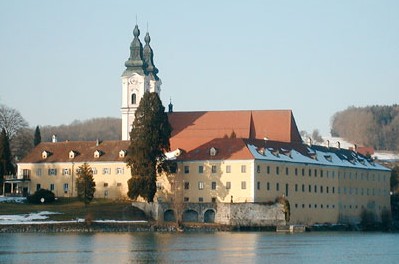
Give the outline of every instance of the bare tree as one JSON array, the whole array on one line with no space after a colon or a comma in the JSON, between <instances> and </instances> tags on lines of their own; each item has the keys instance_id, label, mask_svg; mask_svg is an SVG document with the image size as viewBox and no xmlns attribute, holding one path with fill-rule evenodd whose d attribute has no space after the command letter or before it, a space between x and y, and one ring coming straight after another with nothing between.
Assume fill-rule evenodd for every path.
<instances>
[{"instance_id":1,"label":"bare tree","mask_svg":"<svg viewBox=\"0 0 399 264\"><path fill-rule=\"evenodd\" d=\"M5 129L7 135L10 140L11 141L18 132L23 128L27 128L28 124L18 111L5 105L0 105L0 129Z\"/></svg>"}]
</instances>

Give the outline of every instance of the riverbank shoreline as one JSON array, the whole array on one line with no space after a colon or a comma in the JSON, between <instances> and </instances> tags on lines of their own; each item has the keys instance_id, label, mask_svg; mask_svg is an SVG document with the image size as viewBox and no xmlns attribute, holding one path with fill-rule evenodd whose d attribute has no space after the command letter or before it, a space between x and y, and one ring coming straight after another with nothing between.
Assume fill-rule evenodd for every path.
<instances>
[{"instance_id":1,"label":"riverbank shoreline","mask_svg":"<svg viewBox=\"0 0 399 264\"><path fill-rule=\"evenodd\" d=\"M0 225L0 233L101 233L114 232L118 233L129 232L168 232L172 233L187 232L276 232L277 226L232 226L216 224L186 223L178 227L174 224L170 223L142 222L96 222L94 221L90 223L82 222L56 223L47 223L11 224L4 224ZM306 226L305 231L308 232L349 232L364 231L360 228L348 225L317 225L313 226ZM372 230L375 231L396 232L391 230Z\"/></svg>"}]
</instances>

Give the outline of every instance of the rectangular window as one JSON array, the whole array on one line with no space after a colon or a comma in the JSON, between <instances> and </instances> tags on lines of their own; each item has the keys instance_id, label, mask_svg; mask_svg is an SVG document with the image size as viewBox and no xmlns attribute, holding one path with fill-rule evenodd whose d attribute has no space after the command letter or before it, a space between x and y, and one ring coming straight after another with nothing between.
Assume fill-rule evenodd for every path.
<instances>
[{"instance_id":1,"label":"rectangular window","mask_svg":"<svg viewBox=\"0 0 399 264\"><path fill-rule=\"evenodd\" d=\"M332 187L332 193L335 193L335 187Z\"/></svg>"},{"instance_id":2,"label":"rectangular window","mask_svg":"<svg viewBox=\"0 0 399 264\"><path fill-rule=\"evenodd\" d=\"M36 191L39 191L41 188L41 184L36 184Z\"/></svg>"},{"instance_id":3,"label":"rectangular window","mask_svg":"<svg viewBox=\"0 0 399 264\"><path fill-rule=\"evenodd\" d=\"M116 174L119 175L124 174L124 168L119 167L117 168L116 169Z\"/></svg>"},{"instance_id":4,"label":"rectangular window","mask_svg":"<svg viewBox=\"0 0 399 264\"><path fill-rule=\"evenodd\" d=\"M326 193L329 193L329 186L326 186Z\"/></svg>"},{"instance_id":5,"label":"rectangular window","mask_svg":"<svg viewBox=\"0 0 399 264\"><path fill-rule=\"evenodd\" d=\"M285 196L287 196L288 198L289 194L289 185L288 182L285 186Z\"/></svg>"},{"instance_id":6,"label":"rectangular window","mask_svg":"<svg viewBox=\"0 0 399 264\"><path fill-rule=\"evenodd\" d=\"M211 200L212 203L216 203L216 197L212 197Z\"/></svg>"},{"instance_id":7,"label":"rectangular window","mask_svg":"<svg viewBox=\"0 0 399 264\"><path fill-rule=\"evenodd\" d=\"M305 186L306 185L302 184L302 192L305 192Z\"/></svg>"},{"instance_id":8,"label":"rectangular window","mask_svg":"<svg viewBox=\"0 0 399 264\"><path fill-rule=\"evenodd\" d=\"M187 174L189 173L189 166L184 166L184 173Z\"/></svg>"},{"instance_id":9,"label":"rectangular window","mask_svg":"<svg viewBox=\"0 0 399 264\"><path fill-rule=\"evenodd\" d=\"M189 197L184 197L184 202L189 202Z\"/></svg>"},{"instance_id":10,"label":"rectangular window","mask_svg":"<svg viewBox=\"0 0 399 264\"><path fill-rule=\"evenodd\" d=\"M280 167L276 166L276 175L279 175L279 168Z\"/></svg>"},{"instance_id":11,"label":"rectangular window","mask_svg":"<svg viewBox=\"0 0 399 264\"><path fill-rule=\"evenodd\" d=\"M246 181L242 181L241 184L241 189L246 189Z\"/></svg>"},{"instance_id":12,"label":"rectangular window","mask_svg":"<svg viewBox=\"0 0 399 264\"><path fill-rule=\"evenodd\" d=\"M285 169L285 174L288 175L289 175L289 168L287 166Z\"/></svg>"},{"instance_id":13,"label":"rectangular window","mask_svg":"<svg viewBox=\"0 0 399 264\"><path fill-rule=\"evenodd\" d=\"M320 177L323 177L323 170L321 168L320 173Z\"/></svg>"},{"instance_id":14,"label":"rectangular window","mask_svg":"<svg viewBox=\"0 0 399 264\"><path fill-rule=\"evenodd\" d=\"M226 173L231 173L231 165L226 165Z\"/></svg>"},{"instance_id":15,"label":"rectangular window","mask_svg":"<svg viewBox=\"0 0 399 264\"><path fill-rule=\"evenodd\" d=\"M314 185L314 192L317 193L317 185Z\"/></svg>"},{"instance_id":16,"label":"rectangular window","mask_svg":"<svg viewBox=\"0 0 399 264\"><path fill-rule=\"evenodd\" d=\"M241 173L246 173L246 165L241 165Z\"/></svg>"},{"instance_id":17,"label":"rectangular window","mask_svg":"<svg viewBox=\"0 0 399 264\"><path fill-rule=\"evenodd\" d=\"M216 190L216 182L211 182L211 188L212 190Z\"/></svg>"},{"instance_id":18,"label":"rectangular window","mask_svg":"<svg viewBox=\"0 0 399 264\"><path fill-rule=\"evenodd\" d=\"M212 173L216 173L217 172L217 168L216 165L212 165L211 170Z\"/></svg>"},{"instance_id":19,"label":"rectangular window","mask_svg":"<svg viewBox=\"0 0 399 264\"><path fill-rule=\"evenodd\" d=\"M68 183L64 183L63 187L64 191L64 193L68 193L69 189L69 184Z\"/></svg>"},{"instance_id":20,"label":"rectangular window","mask_svg":"<svg viewBox=\"0 0 399 264\"><path fill-rule=\"evenodd\" d=\"M104 187L108 187L108 183L104 183L103 185Z\"/></svg>"},{"instance_id":21,"label":"rectangular window","mask_svg":"<svg viewBox=\"0 0 399 264\"><path fill-rule=\"evenodd\" d=\"M103 175L110 174L111 173L111 169L109 168L103 168L102 173Z\"/></svg>"},{"instance_id":22,"label":"rectangular window","mask_svg":"<svg viewBox=\"0 0 399 264\"><path fill-rule=\"evenodd\" d=\"M267 174L270 174L270 166L267 166Z\"/></svg>"},{"instance_id":23,"label":"rectangular window","mask_svg":"<svg viewBox=\"0 0 399 264\"><path fill-rule=\"evenodd\" d=\"M231 182L226 182L226 189L231 189Z\"/></svg>"},{"instance_id":24,"label":"rectangular window","mask_svg":"<svg viewBox=\"0 0 399 264\"><path fill-rule=\"evenodd\" d=\"M55 189L55 185L54 184L50 184L50 191L54 191Z\"/></svg>"},{"instance_id":25,"label":"rectangular window","mask_svg":"<svg viewBox=\"0 0 399 264\"><path fill-rule=\"evenodd\" d=\"M295 176L298 176L298 169L296 167L294 171L295 171Z\"/></svg>"},{"instance_id":26,"label":"rectangular window","mask_svg":"<svg viewBox=\"0 0 399 264\"><path fill-rule=\"evenodd\" d=\"M53 169L52 167L52 169L48 169L48 175L52 176L56 176L57 174L57 169Z\"/></svg>"},{"instance_id":27,"label":"rectangular window","mask_svg":"<svg viewBox=\"0 0 399 264\"><path fill-rule=\"evenodd\" d=\"M323 186L320 186L320 193L323 193Z\"/></svg>"},{"instance_id":28,"label":"rectangular window","mask_svg":"<svg viewBox=\"0 0 399 264\"><path fill-rule=\"evenodd\" d=\"M260 190L260 182L258 180L257 185L257 190Z\"/></svg>"},{"instance_id":29,"label":"rectangular window","mask_svg":"<svg viewBox=\"0 0 399 264\"><path fill-rule=\"evenodd\" d=\"M202 174L204 172L204 168L201 164L198 168L198 173Z\"/></svg>"},{"instance_id":30,"label":"rectangular window","mask_svg":"<svg viewBox=\"0 0 399 264\"><path fill-rule=\"evenodd\" d=\"M260 173L261 172L260 165L257 165L257 173Z\"/></svg>"},{"instance_id":31,"label":"rectangular window","mask_svg":"<svg viewBox=\"0 0 399 264\"><path fill-rule=\"evenodd\" d=\"M92 169L93 173L93 175L96 175L97 174L97 170L94 166Z\"/></svg>"},{"instance_id":32,"label":"rectangular window","mask_svg":"<svg viewBox=\"0 0 399 264\"><path fill-rule=\"evenodd\" d=\"M276 191L279 191L279 183L276 183Z\"/></svg>"},{"instance_id":33,"label":"rectangular window","mask_svg":"<svg viewBox=\"0 0 399 264\"><path fill-rule=\"evenodd\" d=\"M301 172L303 172L301 174L303 175L301 176L305 176L305 169L303 167Z\"/></svg>"},{"instance_id":34,"label":"rectangular window","mask_svg":"<svg viewBox=\"0 0 399 264\"><path fill-rule=\"evenodd\" d=\"M295 184L295 192L298 192L298 184Z\"/></svg>"},{"instance_id":35,"label":"rectangular window","mask_svg":"<svg viewBox=\"0 0 399 264\"><path fill-rule=\"evenodd\" d=\"M122 183L118 182L117 185L117 187L121 187L122 185ZM157 187L158 189L158 184Z\"/></svg>"},{"instance_id":36,"label":"rectangular window","mask_svg":"<svg viewBox=\"0 0 399 264\"><path fill-rule=\"evenodd\" d=\"M184 182L184 189L188 190L189 188L189 182Z\"/></svg>"},{"instance_id":37,"label":"rectangular window","mask_svg":"<svg viewBox=\"0 0 399 264\"><path fill-rule=\"evenodd\" d=\"M314 169L314 173L315 177L317 177L317 173L318 175L317 171L318 173L317 169Z\"/></svg>"},{"instance_id":38,"label":"rectangular window","mask_svg":"<svg viewBox=\"0 0 399 264\"><path fill-rule=\"evenodd\" d=\"M199 190L203 190L204 188L204 182L200 181L199 183L198 181L198 188Z\"/></svg>"},{"instance_id":39,"label":"rectangular window","mask_svg":"<svg viewBox=\"0 0 399 264\"><path fill-rule=\"evenodd\" d=\"M70 169L66 168L65 167L62 171L62 175L70 175Z\"/></svg>"},{"instance_id":40,"label":"rectangular window","mask_svg":"<svg viewBox=\"0 0 399 264\"><path fill-rule=\"evenodd\" d=\"M308 176L311 177L312 173L311 169L309 169L308 172Z\"/></svg>"},{"instance_id":41,"label":"rectangular window","mask_svg":"<svg viewBox=\"0 0 399 264\"><path fill-rule=\"evenodd\" d=\"M310 194L312 190L312 186L310 184L308 187L308 191Z\"/></svg>"},{"instance_id":42,"label":"rectangular window","mask_svg":"<svg viewBox=\"0 0 399 264\"><path fill-rule=\"evenodd\" d=\"M270 191L270 184L271 183L267 182L267 191Z\"/></svg>"},{"instance_id":43,"label":"rectangular window","mask_svg":"<svg viewBox=\"0 0 399 264\"><path fill-rule=\"evenodd\" d=\"M199 197L198 201L201 202L203 202L203 197Z\"/></svg>"},{"instance_id":44,"label":"rectangular window","mask_svg":"<svg viewBox=\"0 0 399 264\"><path fill-rule=\"evenodd\" d=\"M42 169L40 168L36 170L36 176L42 176Z\"/></svg>"}]
</instances>

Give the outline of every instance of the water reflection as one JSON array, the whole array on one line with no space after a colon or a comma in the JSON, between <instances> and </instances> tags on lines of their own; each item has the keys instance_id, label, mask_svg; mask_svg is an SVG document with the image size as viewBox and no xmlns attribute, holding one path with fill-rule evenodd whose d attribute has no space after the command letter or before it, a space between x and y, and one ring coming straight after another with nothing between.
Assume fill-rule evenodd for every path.
<instances>
[{"instance_id":1,"label":"water reflection","mask_svg":"<svg viewBox=\"0 0 399 264\"><path fill-rule=\"evenodd\" d=\"M399 235L393 234L369 233L308 233L291 235L287 234L265 233L229 233L184 233L180 234L168 233L104 233L82 234L0 234L0 263L163 263L277 263L354 263L396 263L399 256L396 246L399 242Z\"/></svg>"}]
</instances>

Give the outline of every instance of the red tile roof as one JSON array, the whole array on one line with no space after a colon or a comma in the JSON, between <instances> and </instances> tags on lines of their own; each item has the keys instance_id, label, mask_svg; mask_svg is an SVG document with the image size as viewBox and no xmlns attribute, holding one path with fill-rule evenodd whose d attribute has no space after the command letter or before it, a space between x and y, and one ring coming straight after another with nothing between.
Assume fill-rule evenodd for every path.
<instances>
[{"instance_id":1,"label":"red tile roof","mask_svg":"<svg viewBox=\"0 0 399 264\"><path fill-rule=\"evenodd\" d=\"M243 111L218 111L196 112L178 112L168 113L169 121L173 129L170 141L171 145L171 150L182 149L183 153L178 159L200 160L219 159L249 159L253 158L243 139L261 140L262 142L266 136L269 140L282 142L286 144L293 143L300 143L301 139L293 116L291 110L245 110ZM119 156L120 150L127 150L130 142L128 141L104 141L97 146L95 141L70 141L56 143L48 142L44 142L35 147L20 163L68 162L124 161ZM215 147L218 150L216 155L211 157L208 152L211 147ZM72 159L69 158L69 151L73 151L77 153L76 157ZM98 158L94 158L94 151L98 150L103 154ZM45 159L42 158L42 151L46 151L51 154ZM227 138L234 132L237 137L232 139Z\"/></svg>"},{"instance_id":2,"label":"red tile roof","mask_svg":"<svg viewBox=\"0 0 399 264\"><path fill-rule=\"evenodd\" d=\"M216 138L221 138L228 137L234 132L237 138L242 138L263 139L266 137L270 140L286 142L301 142L301 138L291 111L289 110L244 110L242 111L218 111L196 112L174 112L168 114L169 120L173 128L171 142L171 149L182 148L189 151Z\"/></svg>"},{"instance_id":3,"label":"red tile roof","mask_svg":"<svg viewBox=\"0 0 399 264\"><path fill-rule=\"evenodd\" d=\"M122 150L127 150L130 142L128 141L108 141L100 142L97 147L96 141L66 141L64 142L43 142L38 145L23 159L18 163L31 163L64 162L93 162L116 161L123 161L124 159L119 157L119 152ZM98 158L94 158L94 152L97 150L101 152L101 156ZM42 151L46 151L50 153L46 159L42 158ZM75 158L69 158L69 154L70 150L76 152Z\"/></svg>"}]
</instances>

